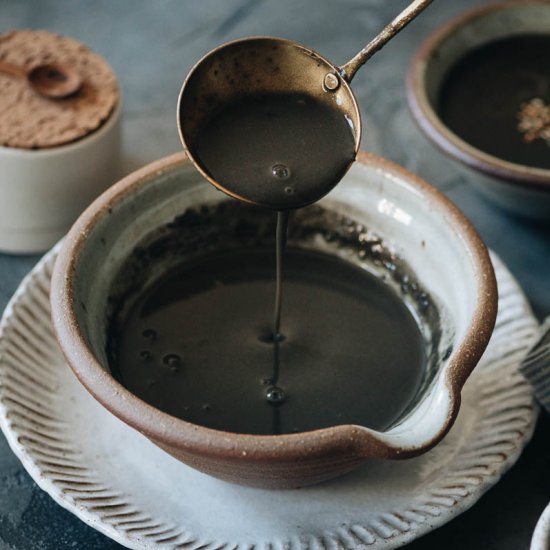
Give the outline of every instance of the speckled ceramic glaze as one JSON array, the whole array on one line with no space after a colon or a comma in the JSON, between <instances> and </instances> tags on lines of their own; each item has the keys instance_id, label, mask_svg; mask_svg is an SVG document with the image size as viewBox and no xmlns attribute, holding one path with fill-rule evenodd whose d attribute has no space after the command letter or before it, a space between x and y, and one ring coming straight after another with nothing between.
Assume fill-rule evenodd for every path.
<instances>
[{"instance_id":1,"label":"speckled ceramic glaze","mask_svg":"<svg viewBox=\"0 0 550 550\"><path fill-rule=\"evenodd\" d=\"M216 431L180 420L151 407L133 395L116 381L110 373L106 353L107 301L112 281L131 251L154 229L170 221L189 207L219 202L228 198L208 184L183 155L175 155L156 162L122 180L93 204L72 228L60 252L52 282L52 319L61 347L70 365L82 383L95 398L114 414L178 459L202 471L229 481L263 487L280 488L310 485L351 471L371 458L405 458L417 455L434 446L449 430L458 412L462 386L483 353L494 326L497 304L497 291L491 262L484 246L468 221L445 197L423 181L385 160L362 153L340 185L321 202L324 207L365 224L374 231L408 263L418 278L447 314L446 323L453 333L452 354L440 363L432 382L417 398L415 406L399 423L382 433L360 426L345 425L303 433L275 436L255 436Z\"/></svg>"},{"instance_id":2,"label":"speckled ceramic glaze","mask_svg":"<svg viewBox=\"0 0 550 550\"><path fill-rule=\"evenodd\" d=\"M411 64L407 81L409 106L415 119L422 130L431 141L458 162L458 166L465 170L465 175L478 191L503 208L524 216L544 221L550 221L550 170L511 163L488 154L470 145L447 128L438 116L434 107L437 103L441 86L449 69L466 54L492 41L519 34L534 33L550 34L550 3L545 0L516 0L475 9L447 23L428 37L419 49Z\"/></svg>"}]
</instances>

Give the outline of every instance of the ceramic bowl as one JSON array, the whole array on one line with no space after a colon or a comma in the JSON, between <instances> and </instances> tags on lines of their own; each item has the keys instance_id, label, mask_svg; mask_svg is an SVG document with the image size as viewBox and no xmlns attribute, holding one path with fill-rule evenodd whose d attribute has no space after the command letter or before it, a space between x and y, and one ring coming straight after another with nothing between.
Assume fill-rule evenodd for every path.
<instances>
[{"instance_id":1,"label":"ceramic bowl","mask_svg":"<svg viewBox=\"0 0 550 550\"><path fill-rule=\"evenodd\" d=\"M120 135L121 99L107 120L98 130L75 142L66 145L38 150L0 147L0 250L11 253L33 253L48 249L62 237L87 206L110 185L120 177Z\"/></svg>"},{"instance_id":2,"label":"ceramic bowl","mask_svg":"<svg viewBox=\"0 0 550 550\"><path fill-rule=\"evenodd\" d=\"M410 109L420 128L431 141L456 161L476 190L503 208L519 215L543 221L550 221L550 170L531 167L506 161L486 153L472 146L453 133L439 118L436 109L441 86L447 73L455 63L468 53L492 41L516 35L529 33L550 34L550 3L545 0L517 0L509 2L495 4L476 9L454 19L431 34L420 47L413 59L407 78L407 90Z\"/></svg>"},{"instance_id":3,"label":"ceramic bowl","mask_svg":"<svg viewBox=\"0 0 550 550\"><path fill-rule=\"evenodd\" d=\"M93 203L73 226L65 241L56 262L51 291L52 317L57 337L67 361L83 385L107 409L176 458L201 471L232 482L268 488L284 488L310 485L345 473L373 458L408 458L424 452L440 441L451 427L460 407L460 390L485 349L493 329L497 305L497 292L493 269L485 247L468 221L448 199L422 180L390 162L363 152L340 184L316 206L366 225L368 232L408 266L433 299L442 320L442 338L437 361L405 416L383 433L356 425L343 425L303 433L263 436L222 432L183 421L148 405L120 385L110 372L106 350L112 285L130 255L159 227L164 226L186 210L231 200L208 184L183 155L173 155L145 167L120 181ZM166 267L151 261L157 276ZM384 270L384 263L374 261L373 269ZM264 215L272 217L274 213L266 210Z\"/></svg>"}]
</instances>

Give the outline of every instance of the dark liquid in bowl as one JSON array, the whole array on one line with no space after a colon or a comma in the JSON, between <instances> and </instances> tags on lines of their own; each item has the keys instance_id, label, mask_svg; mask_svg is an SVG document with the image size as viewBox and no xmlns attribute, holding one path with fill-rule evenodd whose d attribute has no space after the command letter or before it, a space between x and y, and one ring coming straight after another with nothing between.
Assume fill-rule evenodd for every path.
<instances>
[{"instance_id":1,"label":"dark liquid in bowl","mask_svg":"<svg viewBox=\"0 0 550 550\"><path fill-rule=\"evenodd\" d=\"M550 35L519 35L487 44L468 54L451 69L442 86L439 99L439 114L444 123L463 140L482 151L511 162L550 170L550 141L536 136L531 140L518 126L523 118L527 125L538 122L536 116L526 117L520 113L525 105L533 100L541 100L543 106L550 106ZM545 123L550 126L550 118Z\"/></svg>"},{"instance_id":2,"label":"dark liquid in bowl","mask_svg":"<svg viewBox=\"0 0 550 550\"><path fill-rule=\"evenodd\" d=\"M355 157L355 139L350 123L340 111L304 94L277 94L255 95L231 103L215 113L199 132L194 147L197 156L208 173L227 190L262 205L277 209L293 208L314 202L330 191L341 179Z\"/></svg>"},{"instance_id":3,"label":"dark liquid in bowl","mask_svg":"<svg viewBox=\"0 0 550 550\"><path fill-rule=\"evenodd\" d=\"M426 361L425 343L414 317L394 290L363 269L329 254L290 247L285 252L284 312L277 364L275 371L271 324L274 288L274 256L271 247L222 250L187 262L184 266L163 278L137 301L119 330L116 344L114 366L115 374L128 389L149 403L175 416L205 426L226 431L254 434L272 434L305 431L343 424L357 424L381 430L387 427L407 409L418 390ZM278 369L277 383L286 397L277 405L265 397Z\"/></svg>"}]
</instances>

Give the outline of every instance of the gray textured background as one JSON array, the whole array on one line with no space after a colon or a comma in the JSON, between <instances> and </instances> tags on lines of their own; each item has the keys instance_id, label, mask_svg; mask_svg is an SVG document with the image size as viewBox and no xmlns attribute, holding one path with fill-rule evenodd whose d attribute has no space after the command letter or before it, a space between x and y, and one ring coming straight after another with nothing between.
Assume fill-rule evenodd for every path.
<instances>
[{"instance_id":1,"label":"gray textured background","mask_svg":"<svg viewBox=\"0 0 550 550\"><path fill-rule=\"evenodd\" d=\"M0 33L15 28L44 28L78 38L107 58L119 76L124 94L124 172L180 149L175 120L175 104L181 82L194 61L219 43L242 36L265 34L290 38L311 46L338 64L346 61L408 2L404 0L151 0L0 0ZM550 315L550 228L513 219L476 196L450 162L424 139L413 124L404 100L404 75L413 52L425 35L454 14L483 3L478 0L436 0L429 9L380 53L358 74L353 84L364 118L363 148L387 157L414 171L447 193L471 219L489 246L496 250L519 280L539 317ZM408 546L412 549L453 549L514 550L527 549L536 520L550 497L550 423L546 414L540 419L535 436L516 466L476 506L446 526ZM59 507L33 483L0 435L0 549L110 549L119 547ZM0 255L0 305L2 309L24 275L39 258Z\"/></svg>"}]
</instances>

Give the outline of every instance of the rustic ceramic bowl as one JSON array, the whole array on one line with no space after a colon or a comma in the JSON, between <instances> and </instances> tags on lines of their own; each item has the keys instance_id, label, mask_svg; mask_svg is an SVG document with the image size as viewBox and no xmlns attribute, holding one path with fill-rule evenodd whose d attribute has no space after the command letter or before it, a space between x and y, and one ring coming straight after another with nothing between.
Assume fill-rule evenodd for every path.
<instances>
[{"instance_id":1,"label":"rustic ceramic bowl","mask_svg":"<svg viewBox=\"0 0 550 550\"><path fill-rule=\"evenodd\" d=\"M461 388L485 349L494 326L497 304L497 290L492 266L485 247L471 225L449 200L425 182L392 163L361 152L359 158L341 183L320 203L324 208L364 224L372 230L406 262L436 302L444 320L444 331L452 348L437 363L429 381L418 394L408 413L387 431L379 432L358 425L344 425L303 433L267 436L245 435L213 430L175 418L145 403L120 385L110 372L106 351L109 299L113 281L132 252L155 229L166 224L189 208L231 200L208 184L183 155L174 155L156 162L123 179L94 202L79 219L66 238L55 266L51 295L53 323L59 342L69 364L88 391L111 412L182 462L214 476L237 483L270 488L298 487L316 483L350 471L372 458L407 458L424 452L440 441L450 428L459 410Z\"/></svg>"},{"instance_id":2,"label":"rustic ceramic bowl","mask_svg":"<svg viewBox=\"0 0 550 550\"><path fill-rule=\"evenodd\" d=\"M550 221L550 170L531 167L506 161L477 149L454 134L439 118L436 107L441 87L447 73L455 63L468 53L487 43L510 36L528 33L550 34L550 3L546 0L514 0L514 1L487 6L473 10L451 21L431 34L421 46L413 59L407 78L407 89L409 105L415 120L428 138L458 163L465 171L467 178L479 192L505 209L520 215L543 221Z\"/></svg>"}]
</instances>

